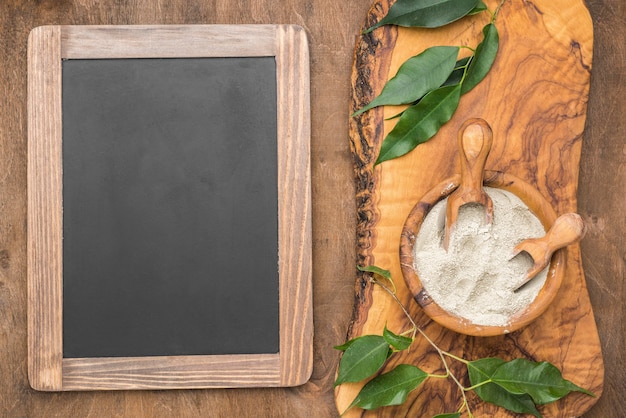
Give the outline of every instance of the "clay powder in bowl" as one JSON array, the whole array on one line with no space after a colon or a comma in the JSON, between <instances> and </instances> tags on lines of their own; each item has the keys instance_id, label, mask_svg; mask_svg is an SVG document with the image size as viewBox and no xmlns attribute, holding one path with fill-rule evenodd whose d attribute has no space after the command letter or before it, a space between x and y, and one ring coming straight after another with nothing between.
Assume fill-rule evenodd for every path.
<instances>
[{"instance_id":1,"label":"clay powder in bowl","mask_svg":"<svg viewBox=\"0 0 626 418\"><path fill-rule=\"evenodd\" d=\"M544 236L556 219L555 212L539 191L515 176L487 170L484 174L484 185L494 204L493 221L489 226L485 224L485 209L479 204L462 205L447 253L442 246L447 196L459 185L460 176L456 175L435 186L414 206L405 223L401 237L400 250L401 269L406 283L415 300L432 319L451 330L469 335L480 336L500 335L517 330L533 321L543 313L554 299L562 282L564 270L564 259L562 250L555 251L549 267L515 293L514 290L532 264L532 258L525 253L513 257L514 246L525 239Z\"/></svg>"},{"instance_id":2,"label":"clay powder in bowl","mask_svg":"<svg viewBox=\"0 0 626 418\"><path fill-rule=\"evenodd\" d=\"M523 252L512 258L514 246L527 238L538 238L544 235L545 231L540 221L517 196L507 191L493 188L484 188L493 201L493 222L485 224L485 208L479 204L468 204L460 208L456 227L451 234L448 252L442 245L444 231L442 227L446 209L447 198L438 202L429 212L421 227L413 248L414 266L426 291L439 306L448 312L466 319L476 325L506 326L512 317L525 309L536 297L546 280L547 268L539 273L533 280L516 292L514 290L533 263L532 257Z\"/></svg>"}]
</instances>

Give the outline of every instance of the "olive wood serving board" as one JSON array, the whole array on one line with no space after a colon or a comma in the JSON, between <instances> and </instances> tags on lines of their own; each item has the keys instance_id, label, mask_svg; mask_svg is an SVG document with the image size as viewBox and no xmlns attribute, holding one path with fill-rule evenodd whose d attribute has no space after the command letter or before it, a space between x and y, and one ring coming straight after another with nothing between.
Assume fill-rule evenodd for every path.
<instances>
[{"instance_id":1,"label":"olive wood serving board","mask_svg":"<svg viewBox=\"0 0 626 418\"><path fill-rule=\"evenodd\" d=\"M415 321L440 348L470 360L495 356L507 359L522 357L537 361L549 361L561 370L564 377L597 394L596 398L580 393L572 393L560 401L538 408L545 417L579 417L596 402L602 391L604 368L599 340L583 272L579 245L575 244L564 250L565 272L561 288L555 300L541 317L519 331L496 337L470 337L447 330L428 318L413 299L404 282L400 267L399 246L402 227L411 209L429 189L459 171L457 132L464 120L477 117L485 119L493 129L493 145L485 169L514 175L533 185L552 205L557 215L575 211L579 164L590 78L593 36L591 18L582 0L505 0L496 23L500 37L500 49L491 71L479 85L464 96L453 118L430 140L403 157L374 166L383 138L396 122L387 118L398 113L401 108L389 106L376 108L351 119L350 138L355 164L357 214L357 261L359 265L375 265L391 271L399 298L408 308ZM489 20L487 13L481 13L438 29L420 29L385 26L357 38L352 76L351 114L373 99L406 59L434 45L466 45L475 47L482 38L481 29ZM411 327L400 309L386 292L369 281L369 273L357 273L354 311L347 338L382 333L384 326L395 332L405 331ZM402 405L369 411L353 408L343 417L427 417L446 412L456 412L462 403L461 394L450 379L427 379ZM430 373L443 373L442 364L435 350L419 335L410 350L394 356L381 372L386 372L399 363L413 364ZM468 393L469 404L476 417L517 415L481 401L475 394ZM346 409L363 385L341 384L334 393L339 413ZM368 28L384 16L394 0L379 0L372 5L363 27ZM469 387L464 365L450 360L451 369ZM497 1L485 1L491 11L496 9Z\"/></svg>"}]
</instances>

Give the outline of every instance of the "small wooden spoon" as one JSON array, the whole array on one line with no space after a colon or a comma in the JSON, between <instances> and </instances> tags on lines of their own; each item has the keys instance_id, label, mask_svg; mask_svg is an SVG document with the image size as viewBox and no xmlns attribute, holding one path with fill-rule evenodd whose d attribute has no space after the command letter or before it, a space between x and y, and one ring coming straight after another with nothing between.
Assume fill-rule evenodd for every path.
<instances>
[{"instance_id":1,"label":"small wooden spoon","mask_svg":"<svg viewBox=\"0 0 626 418\"><path fill-rule=\"evenodd\" d=\"M486 222L491 223L493 216L493 204L491 199L483 189L483 173L487 157L490 151L493 137L492 131L489 125L484 119L468 119L461 127L458 134L458 143L460 151L461 173L461 178L459 186L448 198L446 212L444 239L444 247L447 252L450 236L455 228L460 206L470 203L481 203L486 209Z\"/></svg>"},{"instance_id":2,"label":"small wooden spoon","mask_svg":"<svg viewBox=\"0 0 626 418\"><path fill-rule=\"evenodd\" d=\"M532 258L534 262L533 266L529 269L524 278L515 288L515 292L532 279L549 264L553 253L557 250L567 246L580 240L584 236L586 229L581 217L575 213L567 213L557 218L552 226L544 237L533 239L526 239L514 247L514 257L523 251L529 254Z\"/></svg>"}]
</instances>

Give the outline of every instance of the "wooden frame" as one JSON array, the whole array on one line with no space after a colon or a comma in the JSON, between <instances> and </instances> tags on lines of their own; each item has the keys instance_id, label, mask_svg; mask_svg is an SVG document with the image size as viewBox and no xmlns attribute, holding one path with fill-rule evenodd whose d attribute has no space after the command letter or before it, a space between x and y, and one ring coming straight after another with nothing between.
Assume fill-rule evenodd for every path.
<instances>
[{"instance_id":1,"label":"wooden frame","mask_svg":"<svg viewBox=\"0 0 626 418\"><path fill-rule=\"evenodd\" d=\"M133 389L164 389L281 386L294 386L307 382L312 370L312 318L309 81L307 38L301 27L290 25L192 25L188 26L44 26L33 29L29 37L28 56L28 369L30 385L35 389L46 391ZM278 182L280 346L278 354L253 354L103 358L63 358L63 322L62 169L62 59L134 58L234 57L238 56L275 56L277 72Z\"/></svg>"}]
</instances>

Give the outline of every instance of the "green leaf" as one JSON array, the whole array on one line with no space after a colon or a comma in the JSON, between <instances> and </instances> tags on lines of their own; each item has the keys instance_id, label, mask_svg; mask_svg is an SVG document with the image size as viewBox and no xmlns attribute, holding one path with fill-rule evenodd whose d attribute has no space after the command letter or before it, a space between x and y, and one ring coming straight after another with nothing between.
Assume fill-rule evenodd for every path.
<instances>
[{"instance_id":1,"label":"green leaf","mask_svg":"<svg viewBox=\"0 0 626 418\"><path fill-rule=\"evenodd\" d=\"M439 88L429 93L417 104L408 108L402 115L396 125L383 141L376 164L404 155L421 143L425 142L435 135L441 126L450 120L459 103L461 90L461 85L454 85Z\"/></svg>"},{"instance_id":2,"label":"green leaf","mask_svg":"<svg viewBox=\"0 0 626 418\"><path fill-rule=\"evenodd\" d=\"M354 339L345 350L340 362L337 378L335 382L335 386L339 385L346 382L358 382L371 376L377 372L385 362L390 351L389 344L382 336L372 335L366 335Z\"/></svg>"},{"instance_id":3,"label":"green leaf","mask_svg":"<svg viewBox=\"0 0 626 418\"><path fill-rule=\"evenodd\" d=\"M439 414L432 417L434 418L460 418L461 416L460 412L455 412L457 413L449 413Z\"/></svg>"},{"instance_id":4,"label":"green leaf","mask_svg":"<svg viewBox=\"0 0 626 418\"><path fill-rule=\"evenodd\" d=\"M496 57L499 45L499 35L495 24L489 22L483 29L483 41L477 47L474 57L471 61L462 86L462 95L473 89L479 82L483 80L491 68Z\"/></svg>"},{"instance_id":5,"label":"green leaf","mask_svg":"<svg viewBox=\"0 0 626 418\"><path fill-rule=\"evenodd\" d=\"M387 279L391 284L393 288L393 292L395 295L396 289L395 283L393 280L391 276L390 270L386 270L376 266L368 266L362 267L357 265L357 268L361 271L366 272L370 272L381 276L382 277Z\"/></svg>"},{"instance_id":6,"label":"green leaf","mask_svg":"<svg viewBox=\"0 0 626 418\"><path fill-rule=\"evenodd\" d=\"M368 33L381 26L388 24L392 24L407 27L418 27L433 28L443 26L459 19L465 16L469 13L477 6L478 0L397 0L391 7L386 15L376 24L363 33Z\"/></svg>"},{"instance_id":7,"label":"green leaf","mask_svg":"<svg viewBox=\"0 0 626 418\"><path fill-rule=\"evenodd\" d=\"M334 346L333 348L337 350L344 351L357 339L351 339L343 344L343 345Z\"/></svg>"},{"instance_id":8,"label":"green leaf","mask_svg":"<svg viewBox=\"0 0 626 418\"><path fill-rule=\"evenodd\" d=\"M459 84L462 80L465 69L473 55L461 59L456 62L454 69L448 77L440 87ZM398 118L406 111L404 110L395 115L385 119L390 120ZM418 101L413 102L414 105L418 103L420 99L416 100Z\"/></svg>"},{"instance_id":9,"label":"green leaf","mask_svg":"<svg viewBox=\"0 0 626 418\"><path fill-rule=\"evenodd\" d=\"M395 76L386 83L380 95L358 111L353 116L360 114L372 108L383 105L398 105L411 103L421 98L427 93L441 86L454 69L460 47L442 46L436 46L427 49L415 56L410 58L402 64Z\"/></svg>"},{"instance_id":10,"label":"green leaf","mask_svg":"<svg viewBox=\"0 0 626 418\"><path fill-rule=\"evenodd\" d=\"M477 4L468 14L469 15L474 15L479 13L488 9L486 5L483 1L479 0Z\"/></svg>"},{"instance_id":11,"label":"green leaf","mask_svg":"<svg viewBox=\"0 0 626 418\"><path fill-rule=\"evenodd\" d=\"M395 334L391 331L385 326L383 333L383 336L388 343L397 350L405 350L413 343L413 339L405 336Z\"/></svg>"},{"instance_id":12,"label":"green leaf","mask_svg":"<svg viewBox=\"0 0 626 418\"><path fill-rule=\"evenodd\" d=\"M392 370L373 379L364 386L352 403L348 409L354 406L369 410L384 406L399 405L405 401L409 393L415 389L425 380L428 375L420 369L412 365L404 364L400 364Z\"/></svg>"},{"instance_id":13,"label":"green leaf","mask_svg":"<svg viewBox=\"0 0 626 418\"><path fill-rule=\"evenodd\" d=\"M511 393L494 383L486 383L475 388L474 392L483 400L505 408L508 410L519 413L531 414L536 417L541 418L541 416L530 396L526 394L517 395ZM467 367L471 385L474 386L489 381L494 372L506 361L498 358L485 358L474 361L468 363Z\"/></svg>"},{"instance_id":14,"label":"green leaf","mask_svg":"<svg viewBox=\"0 0 626 418\"><path fill-rule=\"evenodd\" d=\"M369 272L377 274L389 280L391 280L391 274L389 270L386 270L376 266L368 265L370 266L357 266L357 269L363 272Z\"/></svg>"},{"instance_id":15,"label":"green leaf","mask_svg":"<svg viewBox=\"0 0 626 418\"><path fill-rule=\"evenodd\" d=\"M553 365L547 362L534 362L524 359L516 359L503 364L496 369L490 380L508 391L515 394L529 394L536 404L544 404L556 401L573 391L579 391L594 396L592 393L574 384L568 380L562 378L561 372Z\"/></svg>"},{"instance_id":16,"label":"green leaf","mask_svg":"<svg viewBox=\"0 0 626 418\"><path fill-rule=\"evenodd\" d=\"M462 80L465 72L465 68L473 57L474 56L469 56L461 59L456 62L454 69L442 85L441 87L446 86L459 84Z\"/></svg>"}]
</instances>

